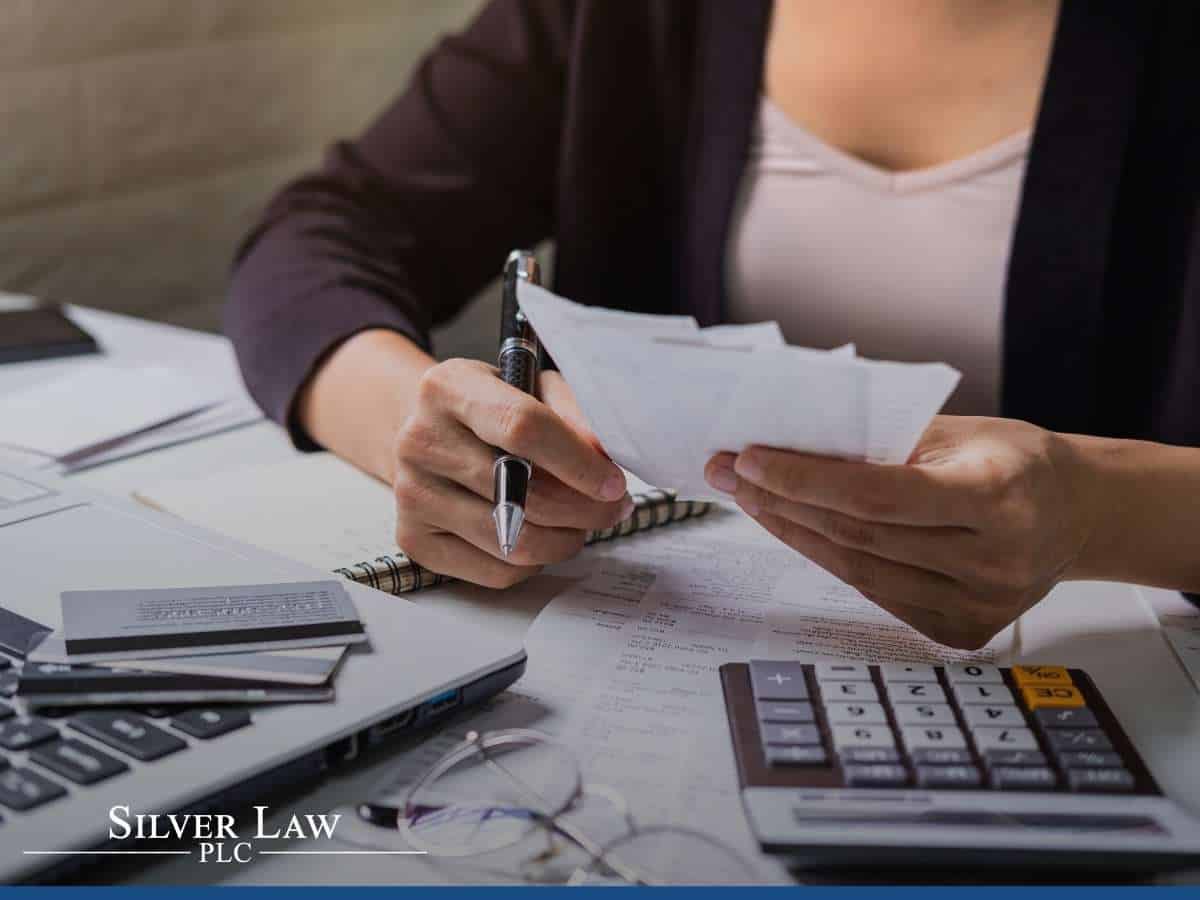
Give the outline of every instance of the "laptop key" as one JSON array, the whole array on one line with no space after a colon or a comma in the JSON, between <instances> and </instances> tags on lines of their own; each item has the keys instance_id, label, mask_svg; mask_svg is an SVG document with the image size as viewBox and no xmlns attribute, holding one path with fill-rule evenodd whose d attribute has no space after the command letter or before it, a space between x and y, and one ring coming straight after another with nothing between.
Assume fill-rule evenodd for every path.
<instances>
[{"instance_id":1,"label":"laptop key","mask_svg":"<svg viewBox=\"0 0 1200 900\"><path fill-rule=\"evenodd\" d=\"M0 697L12 697L16 695L19 683L19 674L14 671L5 671L0 673Z\"/></svg>"},{"instance_id":2,"label":"laptop key","mask_svg":"<svg viewBox=\"0 0 1200 900\"><path fill-rule=\"evenodd\" d=\"M58 737L58 731L48 723L38 718L25 720L12 719L0 725L0 746L13 751L21 751Z\"/></svg>"},{"instance_id":3,"label":"laptop key","mask_svg":"<svg viewBox=\"0 0 1200 900\"><path fill-rule=\"evenodd\" d=\"M131 713L118 711L97 711L78 714L70 719L68 723L74 729L112 748L142 761L151 761L186 748L186 742L151 723L142 717Z\"/></svg>"},{"instance_id":4,"label":"laptop key","mask_svg":"<svg viewBox=\"0 0 1200 900\"><path fill-rule=\"evenodd\" d=\"M78 784L90 785L124 772L129 768L127 764L78 740L67 738L34 750L29 754L32 761Z\"/></svg>"},{"instance_id":5,"label":"laptop key","mask_svg":"<svg viewBox=\"0 0 1200 900\"><path fill-rule=\"evenodd\" d=\"M23 811L32 809L65 795L66 789L30 769L15 769L0 771L0 804L14 810Z\"/></svg>"},{"instance_id":6,"label":"laptop key","mask_svg":"<svg viewBox=\"0 0 1200 900\"><path fill-rule=\"evenodd\" d=\"M0 701L0 722L14 716L15 712L11 705Z\"/></svg>"},{"instance_id":7,"label":"laptop key","mask_svg":"<svg viewBox=\"0 0 1200 900\"><path fill-rule=\"evenodd\" d=\"M169 724L193 737L204 740L211 739L251 724L251 714L243 709L232 708L188 710L174 717Z\"/></svg>"}]
</instances>

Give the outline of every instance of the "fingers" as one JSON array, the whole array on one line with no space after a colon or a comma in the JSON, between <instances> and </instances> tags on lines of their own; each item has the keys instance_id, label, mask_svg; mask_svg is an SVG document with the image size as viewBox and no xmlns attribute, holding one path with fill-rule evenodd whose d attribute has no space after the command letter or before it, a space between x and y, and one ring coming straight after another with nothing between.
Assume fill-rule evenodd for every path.
<instances>
[{"instance_id":1,"label":"fingers","mask_svg":"<svg viewBox=\"0 0 1200 900\"><path fill-rule=\"evenodd\" d=\"M905 525L952 525L969 526L977 523L978 517L969 485L955 483L953 469L912 465L882 465L818 457L760 447L752 447L737 456L733 467L737 476L764 490L794 502L836 510L859 519Z\"/></svg>"},{"instance_id":2,"label":"fingers","mask_svg":"<svg viewBox=\"0 0 1200 900\"><path fill-rule=\"evenodd\" d=\"M619 467L602 455L585 437L569 426L547 405L505 384L493 375L495 371L481 363L459 360L433 367L422 380L419 392L424 401L442 406L486 444L528 459L538 468L548 471L568 486L594 499L609 502L622 500L626 492L624 476Z\"/></svg>"},{"instance_id":3,"label":"fingers","mask_svg":"<svg viewBox=\"0 0 1200 900\"><path fill-rule=\"evenodd\" d=\"M835 510L789 501L740 479L735 487L734 498L742 509L753 517L766 512L799 525L842 547L867 553L893 561L953 576L962 576L972 573L972 561L975 554L974 531L957 526L912 526L866 521Z\"/></svg>"},{"instance_id":4,"label":"fingers","mask_svg":"<svg viewBox=\"0 0 1200 900\"><path fill-rule=\"evenodd\" d=\"M507 588L537 574L541 567L511 565L479 549L456 535L446 533L426 532L419 535L406 535L402 538L398 535L400 545L409 557L431 571L452 575L457 578L487 587L498 589Z\"/></svg>"},{"instance_id":5,"label":"fingers","mask_svg":"<svg viewBox=\"0 0 1200 900\"><path fill-rule=\"evenodd\" d=\"M397 439L396 450L400 466L437 475L456 483L486 500L492 500L494 451L462 424L451 418L414 417L405 423ZM528 521L542 526L599 530L611 527L632 513L632 500L626 494L616 501L595 500L569 487L546 471L535 467L527 499L526 516Z\"/></svg>"},{"instance_id":6,"label":"fingers","mask_svg":"<svg viewBox=\"0 0 1200 900\"><path fill-rule=\"evenodd\" d=\"M425 531L440 530L454 533L468 543L498 559L503 559L497 541L491 503L451 482L424 473L405 470L398 477L394 488L397 502L397 530L401 548L412 554L409 545ZM515 566L540 566L563 561L576 555L584 544L587 534L583 529L549 528L526 521L516 547L506 561Z\"/></svg>"},{"instance_id":7,"label":"fingers","mask_svg":"<svg viewBox=\"0 0 1200 900\"><path fill-rule=\"evenodd\" d=\"M936 642L959 649L979 649L1004 626L978 616L978 605L960 583L942 574L898 563L839 545L799 524L766 512L761 512L755 518L766 530L836 577L855 588L868 599Z\"/></svg>"}]
</instances>

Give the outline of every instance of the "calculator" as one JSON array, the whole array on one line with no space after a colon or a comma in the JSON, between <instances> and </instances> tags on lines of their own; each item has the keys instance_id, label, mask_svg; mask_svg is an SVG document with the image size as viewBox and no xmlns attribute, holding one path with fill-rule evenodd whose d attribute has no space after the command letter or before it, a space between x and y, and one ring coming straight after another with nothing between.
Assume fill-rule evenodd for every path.
<instances>
[{"instance_id":1,"label":"calculator","mask_svg":"<svg viewBox=\"0 0 1200 900\"><path fill-rule=\"evenodd\" d=\"M744 808L761 848L802 867L987 865L1077 866L1148 871L1200 866L1200 823L1164 795L1094 683L1083 671L1057 666L999 667L978 662L940 666L909 663L754 661L722 665L720 671Z\"/></svg>"}]
</instances>

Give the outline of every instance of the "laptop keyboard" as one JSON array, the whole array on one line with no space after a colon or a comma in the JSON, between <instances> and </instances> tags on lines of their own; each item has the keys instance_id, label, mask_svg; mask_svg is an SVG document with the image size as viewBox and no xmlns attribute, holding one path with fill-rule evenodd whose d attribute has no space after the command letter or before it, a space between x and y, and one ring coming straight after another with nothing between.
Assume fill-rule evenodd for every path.
<instances>
[{"instance_id":1,"label":"laptop keyboard","mask_svg":"<svg viewBox=\"0 0 1200 900\"><path fill-rule=\"evenodd\" d=\"M196 742L210 741L252 724L251 711L241 707L147 707L136 709L56 709L23 716L12 697L16 696L22 662L0 652L0 810L25 815L69 796L69 792L131 773L130 761L148 763L191 748Z\"/></svg>"}]
</instances>

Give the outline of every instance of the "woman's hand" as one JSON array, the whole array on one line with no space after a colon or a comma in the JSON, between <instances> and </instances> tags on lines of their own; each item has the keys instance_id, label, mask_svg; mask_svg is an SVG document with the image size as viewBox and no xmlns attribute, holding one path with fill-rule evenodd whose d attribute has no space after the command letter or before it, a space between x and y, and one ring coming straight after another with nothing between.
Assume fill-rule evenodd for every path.
<instances>
[{"instance_id":1,"label":"woman's hand","mask_svg":"<svg viewBox=\"0 0 1200 900\"><path fill-rule=\"evenodd\" d=\"M507 587L537 572L543 565L565 560L582 549L588 530L609 528L633 512L622 471L601 452L597 441L585 424L569 388L558 373L542 373L539 384L542 403L500 381L493 366L458 358L432 366L421 376L410 411L396 433L394 489L397 503L396 541L418 563L435 571L493 587ZM523 527L517 547L507 560L501 558L492 516L494 446L531 460L534 468Z\"/></svg>"},{"instance_id":2,"label":"woman's hand","mask_svg":"<svg viewBox=\"0 0 1200 900\"><path fill-rule=\"evenodd\" d=\"M1099 501L1076 446L1064 437L1016 420L937 416L907 464L892 466L842 461L756 447L739 454L718 454L708 464L705 477L714 488L732 494L742 509L772 534L932 639L955 648L977 649L1042 598L1060 580L1070 574L1090 540Z\"/></svg>"}]
</instances>

